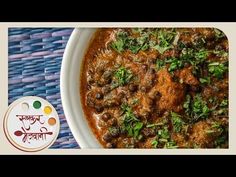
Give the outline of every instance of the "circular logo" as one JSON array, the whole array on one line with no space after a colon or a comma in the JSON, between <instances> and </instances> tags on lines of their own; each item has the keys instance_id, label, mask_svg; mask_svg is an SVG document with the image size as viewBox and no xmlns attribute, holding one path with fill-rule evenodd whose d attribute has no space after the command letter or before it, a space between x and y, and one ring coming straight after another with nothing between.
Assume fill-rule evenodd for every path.
<instances>
[{"instance_id":1,"label":"circular logo","mask_svg":"<svg viewBox=\"0 0 236 177\"><path fill-rule=\"evenodd\" d=\"M54 107L47 101L39 97L31 96L27 96L29 97L24 97L17 100L12 103L9 107L5 115L4 120L4 131L7 138L10 142L13 145L17 148L23 151L32 152L43 150L53 144L57 137L59 132L60 124L58 115Z\"/></svg>"}]
</instances>

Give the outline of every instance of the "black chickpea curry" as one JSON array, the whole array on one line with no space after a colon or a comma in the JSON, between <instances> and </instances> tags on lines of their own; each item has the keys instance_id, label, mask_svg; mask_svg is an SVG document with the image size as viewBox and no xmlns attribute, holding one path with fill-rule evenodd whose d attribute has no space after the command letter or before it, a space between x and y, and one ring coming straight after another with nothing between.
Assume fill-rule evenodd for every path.
<instances>
[{"instance_id":1,"label":"black chickpea curry","mask_svg":"<svg viewBox=\"0 0 236 177\"><path fill-rule=\"evenodd\" d=\"M222 31L213 28L120 28L110 28L97 30L84 58L83 62L80 82L81 99L85 116L94 134L102 146L106 148L228 148L228 49L228 42L227 38Z\"/></svg>"}]
</instances>

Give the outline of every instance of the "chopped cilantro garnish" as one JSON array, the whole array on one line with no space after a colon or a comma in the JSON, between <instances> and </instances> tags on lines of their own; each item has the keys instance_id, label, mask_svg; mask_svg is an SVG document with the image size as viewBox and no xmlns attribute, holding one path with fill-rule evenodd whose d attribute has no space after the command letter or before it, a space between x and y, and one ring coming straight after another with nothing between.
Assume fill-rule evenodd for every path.
<instances>
[{"instance_id":1,"label":"chopped cilantro garnish","mask_svg":"<svg viewBox=\"0 0 236 177\"><path fill-rule=\"evenodd\" d=\"M161 69L165 64L165 61L163 60L157 59L156 62L156 67L157 71Z\"/></svg>"},{"instance_id":2,"label":"chopped cilantro garnish","mask_svg":"<svg viewBox=\"0 0 236 177\"><path fill-rule=\"evenodd\" d=\"M140 34L140 37L135 37L137 38L130 36L127 32L121 31L119 31L116 35L116 39L111 43L111 47L119 53L123 52L125 50L129 50L133 53L137 53L139 50L143 50L143 51L148 49L149 47L148 42L149 44L149 36L147 33L143 33L139 30L137 31L141 33Z\"/></svg>"},{"instance_id":3,"label":"chopped cilantro garnish","mask_svg":"<svg viewBox=\"0 0 236 177\"><path fill-rule=\"evenodd\" d=\"M212 53L219 57L228 57L228 52L227 52L223 50L213 50Z\"/></svg>"},{"instance_id":4,"label":"chopped cilantro garnish","mask_svg":"<svg viewBox=\"0 0 236 177\"><path fill-rule=\"evenodd\" d=\"M174 141L169 141L171 142L167 142L164 147L165 148L170 149L174 149L178 148L178 147Z\"/></svg>"},{"instance_id":5,"label":"chopped cilantro garnish","mask_svg":"<svg viewBox=\"0 0 236 177\"><path fill-rule=\"evenodd\" d=\"M131 105L137 105L139 103L139 99L137 98L135 98L131 101Z\"/></svg>"},{"instance_id":6,"label":"chopped cilantro garnish","mask_svg":"<svg viewBox=\"0 0 236 177\"><path fill-rule=\"evenodd\" d=\"M120 67L115 73L115 75L114 75L117 80L116 84L118 85L116 86L123 86L129 82L133 76L132 72L128 69L124 67Z\"/></svg>"},{"instance_id":7,"label":"chopped cilantro garnish","mask_svg":"<svg viewBox=\"0 0 236 177\"><path fill-rule=\"evenodd\" d=\"M192 110L194 114L194 119L205 118L207 118L209 114L210 111L206 103L198 93L194 98L193 103L193 110Z\"/></svg>"},{"instance_id":8,"label":"chopped cilantro garnish","mask_svg":"<svg viewBox=\"0 0 236 177\"><path fill-rule=\"evenodd\" d=\"M152 148L157 148L158 142L157 140L153 140L151 143L151 145L154 147Z\"/></svg>"},{"instance_id":9,"label":"chopped cilantro garnish","mask_svg":"<svg viewBox=\"0 0 236 177\"><path fill-rule=\"evenodd\" d=\"M151 128L152 127L164 125L164 123L162 122L159 123L151 124L146 125L147 128Z\"/></svg>"},{"instance_id":10,"label":"chopped cilantro garnish","mask_svg":"<svg viewBox=\"0 0 236 177\"><path fill-rule=\"evenodd\" d=\"M183 48L180 55L181 59L187 61L191 63L191 59L192 61L194 57L194 50L191 48Z\"/></svg>"},{"instance_id":11,"label":"chopped cilantro garnish","mask_svg":"<svg viewBox=\"0 0 236 177\"><path fill-rule=\"evenodd\" d=\"M205 84L210 84L210 77L207 77L203 78L199 78L200 83Z\"/></svg>"},{"instance_id":12,"label":"chopped cilantro garnish","mask_svg":"<svg viewBox=\"0 0 236 177\"><path fill-rule=\"evenodd\" d=\"M169 58L164 62L169 63L170 63L170 65L168 69L169 72L172 72L183 67L184 65L183 66L183 61L179 59L175 58Z\"/></svg>"},{"instance_id":13,"label":"chopped cilantro garnish","mask_svg":"<svg viewBox=\"0 0 236 177\"><path fill-rule=\"evenodd\" d=\"M170 136L169 132L168 127L165 126L163 129L158 130L158 135L160 139L160 141L166 141L167 142L170 137Z\"/></svg>"},{"instance_id":14,"label":"chopped cilantro garnish","mask_svg":"<svg viewBox=\"0 0 236 177\"><path fill-rule=\"evenodd\" d=\"M196 60L200 61L200 62L205 60L206 58L207 60L208 55L208 51L203 49L200 50L195 53L195 56Z\"/></svg>"},{"instance_id":15,"label":"chopped cilantro garnish","mask_svg":"<svg viewBox=\"0 0 236 177\"><path fill-rule=\"evenodd\" d=\"M208 134L216 133L220 133L221 134L224 130L222 126L219 122L213 122L210 129L206 130L205 132Z\"/></svg>"},{"instance_id":16,"label":"chopped cilantro garnish","mask_svg":"<svg viewBox=\"0 0 236 177\"><path fill-rule=\"evenodd\" d=\"M163 47L159 45L156 45L152 47L158 51L158 52L162 54L167 50L173 47L171 46L169 46Z\"/></svg>"},{"instance_id":17,"label":"chopped cilantro garnish","mask_svg":"<svg viewBox=\"0 0 236 177\"><path fill-rule=\"evenodd\" d=\"M174 132L180 132L184 124L185 124L180 115L174 112L171 112L171 118L174 129Z\"/></svg>"},{"instance_id":18,"label":"chopped cilantro garnish","mask_svg":"<svg viewBox=\"0 0 236 177\"><path fill-rule=\"evenodd\" d=\"M144 50L143 51L148 49L149 48L148 43L149 36L145 35L141 35L143 36L137 38L129 37L126 44L126 48L130 50L132 53L136 53L140 50Z\"/></svg>"},{"instance_id":19,"label":"chopped cilantro garnish","mask_svg":"<svg viewBox=\"0 0 236 177\"><path fill-rule=\"evenodd\" d=\"M225 37L225 35L222 31L215 28L214 29L215 35L217 39L219 39L223 37Z\"/></svg>"},{"instance_id":20,"label":"chopped cilantro garnish","mask_svg":"<svg viewBox=\"0 0 236 177\"><path fill-rule=\"evenodd\" d=\"M223 99L220 105L222 107L228 106L228 99L224 99L224 101Z\"/></svg>"},{"instance_id":21,"label":"chopped cilantro garnish","mask_svg":"<svg viewBox=\"0 0 236 177\"><path fill-rule=\"evenodd\" d=\"M158 52L162 54L167 50L173 47L172 44L173 41L175 37L176 33L173 31L165 31L161 29L161 30L158 31L156 36L158 37L159 43L156 45L152 47L157 50L158 50Z\"/></svg>"},{"instance_id":22,"label":"chopped cilantro garnish","mask_svg":"<svg viewBox=\"0 0 236 177\"><path fill-rule=\"evenodd\" d=\"M132 107L130 107L126 104L122 104L121 107L124 116L123 125L124 130L127 132L128 136L133 136L134 138L138 138L139 136L140 130L142 129L143 125L143 123L139 121L140 120L136 118L131 108Z\"/></svg>"},{"instance_id":23,"label":"chopped cilantro garnish","mask_svg":"<svg viewBox=\"0 0 236 177\"><path fill-rule=\"evenodd\" d=\"M197 121L199 119L207 118L209 116L210 110L207 105L206 101L204 101L200 95L201 94L197 94L192 100L190 95L188 95L186 96L186 100L183 105L183 106L185 109L186 114L189 116L190 121Z\"/></svg>"},{"instance_id":24,"label":"chopped cilantro garnish","mask_svg":"<svg viewBox=\"0 0 236 177\"><path fill-rule=\"evenodd\" d=\"M143 123L141 122L137 122L134 124L133 131L133 135L134 137L138 137L139 134L141 129L142 129L143 125Z\"/></svg>"},{"instance_id":25,"label":"chopped cilantro garnish","mask_svg":"<svg viewBox=\"0 0 236 177\"><path fill-rule=\"evenodd\" d=\"M219 79L223 77L224 74L227 70L229 68L222 63L217 62L213 62L209 64L208 65L208 71L215 77Z\"/></svg>"},{"instance_id":26,"label":"chopped cilantro garnish","mask_svg":"<svg viewBox=\"0 0 236 177\"><path fill-rule=\"evenodd\" d=\"M127 42L128 33L123 31L121 31L117 33L116 36L116 40L111 43L111 47L119 53L123 52L125 50L126 40Z\"/></svg>"},{"instance_id":27,"label":"chopped cilantro garnish","mask_svg":"<svg viewBox=\"0 0 236 177\"><path fill-rule=\"evenodd\" d=\"M191 96L190 95L186 95L186 100L183 105L183 108L185 108L185 111L188 116L190 115L191 109Z\"/></svg>"}]
</instances>

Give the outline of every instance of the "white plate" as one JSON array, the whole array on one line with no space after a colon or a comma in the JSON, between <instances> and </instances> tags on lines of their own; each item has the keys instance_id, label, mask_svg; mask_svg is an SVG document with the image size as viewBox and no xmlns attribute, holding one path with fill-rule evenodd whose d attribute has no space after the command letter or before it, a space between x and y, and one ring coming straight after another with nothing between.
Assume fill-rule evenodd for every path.
<instances>
[{"instance_id":1,"label":"white plate","mask_svg":"<svg viewBox=\"0 0 236 177\"><path fill-rule=\"evenodd\" d=\"M74 30L68 42L64 53L61 70L61 79L60 84L62 104L67 121L70 128L74 137L78 143L81 148L100 148L102 147L92 132L83 113L82 107L80 99L79 88L79 80L82 61L85 53L88 47L90 41L96 29L83 29L75 29Z\"/></svg>"}]
</instances>

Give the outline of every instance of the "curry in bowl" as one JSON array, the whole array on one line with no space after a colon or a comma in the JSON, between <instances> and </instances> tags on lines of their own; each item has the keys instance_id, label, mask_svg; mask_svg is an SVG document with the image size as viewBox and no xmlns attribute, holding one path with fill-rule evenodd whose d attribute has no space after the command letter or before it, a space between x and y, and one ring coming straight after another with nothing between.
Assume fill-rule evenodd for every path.
<instances>
[{"instance_id":1,"label":"curry in bowl","mask_svg":"<svg viewBox=\"0 0 236 177\"><path fill-rule=\"evenodd\" d=\"M82 69L80 80L80 94L84 113L90 127L101 145L106 148L228 148L228 49L228 41L223 31L213 28L108 28L104 28L96 31L83 60Z\"/></svg>"}]
</instances>

